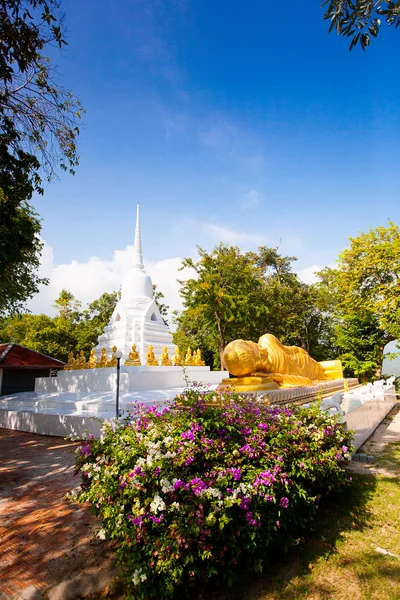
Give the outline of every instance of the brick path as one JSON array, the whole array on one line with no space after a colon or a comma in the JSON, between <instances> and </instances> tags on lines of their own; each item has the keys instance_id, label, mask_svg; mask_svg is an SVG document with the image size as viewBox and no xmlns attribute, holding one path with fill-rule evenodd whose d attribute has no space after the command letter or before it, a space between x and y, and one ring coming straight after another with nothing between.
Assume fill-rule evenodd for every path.
<instances>
[{"instance_id":1,"label":"brick path","mask_svg":"<svg viewBox=\"0 0 400 600\"><path fill-rule=\"evenodd\" d=\"M115 575L111 550L108 544L93 537L93 532L100 527L86 507L69 504L63 497L66 493L79 485L79 478L73 476L73 452L77 443L67 442L61 438L42 436L0 428L0 600L10 599L23 600L44 598L51 600L68 600L103 591L108 587Z\"/></svg>"}]
</instances>

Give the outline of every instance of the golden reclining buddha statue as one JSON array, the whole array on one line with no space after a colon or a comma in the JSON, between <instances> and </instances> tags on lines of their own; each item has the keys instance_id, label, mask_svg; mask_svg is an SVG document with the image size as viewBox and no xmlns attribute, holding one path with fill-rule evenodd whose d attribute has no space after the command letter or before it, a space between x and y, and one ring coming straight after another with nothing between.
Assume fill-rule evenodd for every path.
<instances>
[{"instance_id":1,"label":"golden reclining buddha statue","mask_svg":"<svg viewBox=\"0 0 400 600\"><path fill-rule=\"evenodd\" d=\"M235 340L226 346L223 356L224 363L230 374L235 375L236 379L224 379L219 387L223 389L226 385L234 386L238 391L253 391L292 387L310 386L320 382L343 378L342 364L339 360L319 362L310 357L308 353L300 347L283 345L273 334L265 334L259 338L258 343L242 340Z\"/></svg>"}]
</instances>

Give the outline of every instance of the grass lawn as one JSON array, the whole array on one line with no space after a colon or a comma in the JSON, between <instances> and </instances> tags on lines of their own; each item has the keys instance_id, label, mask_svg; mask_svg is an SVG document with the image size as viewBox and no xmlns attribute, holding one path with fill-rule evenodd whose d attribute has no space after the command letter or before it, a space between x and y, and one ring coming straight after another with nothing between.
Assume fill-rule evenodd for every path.
<instances>
[{"instance_id":1,"label":"grass lawn","mask_svg":"<svg viewBox=\"0 0 400 600\"><path fill-rule=\"evenodd\" d=\"M311 531L307 533L307 540L299 540L299 545L283 557L273 560L259 577L250 586L223 592L218 590L210 597L214 599L269 600L305 599L310 600L330 599L343 600L361 600L374 599L379 600L400 599L400 442L387 445L379 456L377 467L383 467L390 476L354 473L352 486L341 495L330 499L329 506L322 509ZM385 554L386 550L396 556Z\"/></svg>"}]
</instances>

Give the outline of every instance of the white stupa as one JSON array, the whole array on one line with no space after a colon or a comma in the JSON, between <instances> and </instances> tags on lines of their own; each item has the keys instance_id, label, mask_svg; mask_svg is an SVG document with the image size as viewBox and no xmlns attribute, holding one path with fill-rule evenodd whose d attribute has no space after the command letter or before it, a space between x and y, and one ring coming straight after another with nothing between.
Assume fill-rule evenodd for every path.
<instances>
[{"instance_id":1,"label":"white stupa","mask_svg":"<svg viewBox=\"0 0 400 600\"><path fill-rule=\"evenodd\" d=\"M128 358L132 345L136 343L136 348L140 355L142 365L146 365L146 358L149 345L153 345L155 357L159 358L165 345L171 359L175 352L175 347L172 342L172 336L164 322L153 296L153 290L151 278L146 274L143 263L141 243L139 212L139 205L137 205L137 215L134 245L131 268L122 281L121 296L115 308L110 321L103 334L99 338L95 351L96 356L100 356L101 350L105 346L108 356L110 356L114 345L123 352L123 361Z\"/></svg>"}]
</instances>

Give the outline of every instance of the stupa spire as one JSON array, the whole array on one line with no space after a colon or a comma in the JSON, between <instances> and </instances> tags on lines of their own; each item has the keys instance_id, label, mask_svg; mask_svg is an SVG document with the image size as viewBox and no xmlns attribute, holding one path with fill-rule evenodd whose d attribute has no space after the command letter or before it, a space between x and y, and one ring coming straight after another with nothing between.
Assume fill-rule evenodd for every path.
<instances>
[{"instance_id":1,"label":"stupa spire","mask_svg":"<svg viewBox=\"0 0 400 600\"><path fill-rule=\"evenodd\" d=\"M136 222L135 237L133 254L132 259L132 263L134 268L138 268L144 271L141 242L140 223L139 204L137 204L137 211Z\"/></svg>"}]
</instances>

